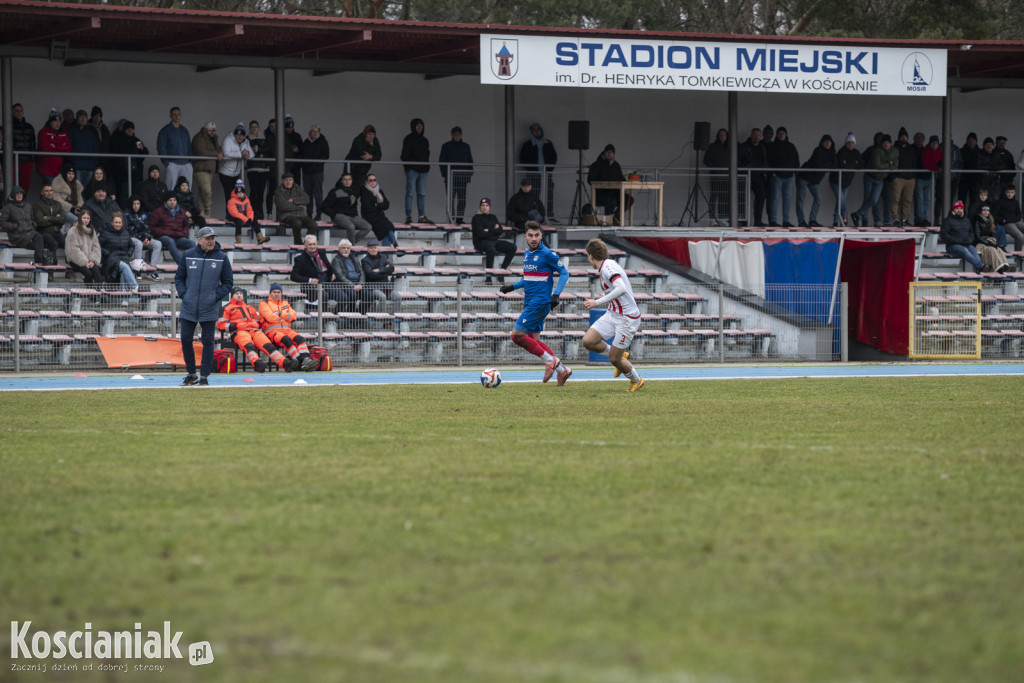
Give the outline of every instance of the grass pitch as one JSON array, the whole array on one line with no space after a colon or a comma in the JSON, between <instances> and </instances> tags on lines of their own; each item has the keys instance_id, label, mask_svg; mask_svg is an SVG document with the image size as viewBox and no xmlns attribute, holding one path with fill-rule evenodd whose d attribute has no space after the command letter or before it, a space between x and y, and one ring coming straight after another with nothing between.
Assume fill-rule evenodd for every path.
<instances>
[{"instance_id":1,"label":"grass pitch","mask_svg":"<svg viewBox=\"0 0 1024 683\"><path fill-rule=\"evenodd\" d=\"M1024 668L1024 508L1018 378L965 378L656 382L628 395L625 381L553 385L324 387L236 390L207 389L2 394L0 438L0 652L11 653L8 620L31 620L36 630L159 628L166 619L184 633L181 644L210 640L217 660L205 667L163 659L164 673L130 673L0 671L0 680L306 681L492 683L528 681L678 683L737 681L1018 681Z\"/></svg>"}]
</instances>

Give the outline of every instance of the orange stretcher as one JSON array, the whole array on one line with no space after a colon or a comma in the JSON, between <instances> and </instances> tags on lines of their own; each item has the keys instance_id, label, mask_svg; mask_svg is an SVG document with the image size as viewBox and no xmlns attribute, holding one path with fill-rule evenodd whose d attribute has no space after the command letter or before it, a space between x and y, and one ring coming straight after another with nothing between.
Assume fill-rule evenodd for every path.
<instances>
[{"instance_id":1,"label":"orange stretcher","mask_svg":"<svg viewBox=\"0 0 1024 683\"><path fill-rule=\"evenodd\" d=\"M110 369L168 365L185 367L180 339L134 336L112 337L99 337L95 339ZM203 352L201 343L193 342L197 361Z\"/></svg>"}]
</instances>

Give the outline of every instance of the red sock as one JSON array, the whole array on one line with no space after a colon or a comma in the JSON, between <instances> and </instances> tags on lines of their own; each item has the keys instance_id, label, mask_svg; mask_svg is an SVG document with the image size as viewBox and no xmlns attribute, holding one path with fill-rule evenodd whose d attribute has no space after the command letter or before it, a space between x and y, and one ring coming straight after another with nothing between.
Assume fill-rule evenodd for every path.
<instances>
[{"instance_id":1,"label":"red sock","mask_svg":"<svg viewBox=\"0 0 1024 683\"><path fill-rule=\"evenodd\" d=\"M543 351L555 356L553 350L545 343L539 339L534 339L535 342ZM540 355L542 354L537 354Z\"/></svg>"},{"instance_id":2,"label":"red sock","mask_svg":"<svg viewBox=\"0 0 1024 683\"><path fill-rule=\"evenodd\" d=\"M542 357L545 352L544 350L544 346L530 336L524 335L514 335L512 338L513 342L530 353L538 357Z\"/></svg>"}]
</instances>

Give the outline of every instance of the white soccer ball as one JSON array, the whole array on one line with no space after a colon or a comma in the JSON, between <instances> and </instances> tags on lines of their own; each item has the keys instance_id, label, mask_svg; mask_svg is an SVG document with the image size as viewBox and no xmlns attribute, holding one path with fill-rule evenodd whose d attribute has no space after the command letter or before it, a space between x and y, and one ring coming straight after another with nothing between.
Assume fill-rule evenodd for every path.
<instances>
[{"instance_id":1,"label":"white soccer ball","mask_svg":"<svg viewBox=\"0 0 1024 683\"><path fill-rule=\"evenodd\" d=\"M483 387L488 388L495 388L499 386L502 380L500 371L495 368L487 368L481 373L480 380Z\"/></svg>"}]
</instances>

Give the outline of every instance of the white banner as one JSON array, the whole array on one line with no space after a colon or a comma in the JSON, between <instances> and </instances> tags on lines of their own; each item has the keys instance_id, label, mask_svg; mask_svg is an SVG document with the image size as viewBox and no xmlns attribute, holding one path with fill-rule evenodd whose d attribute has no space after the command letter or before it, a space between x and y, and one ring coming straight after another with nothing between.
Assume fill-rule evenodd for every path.
<instances>
[{"instance_id":1,"label":"white banner","mask_svg":"<svg viewBox=\"0 0 1024 683\"><path fill-rule=\"evenodd\" d=\"M747 43L688 42L535 36L509 36L481 34L481 83L594 88L621 88L875 95L944 96L946 91L947 51L934 49Z\"/></svg>"}]
</instances>

